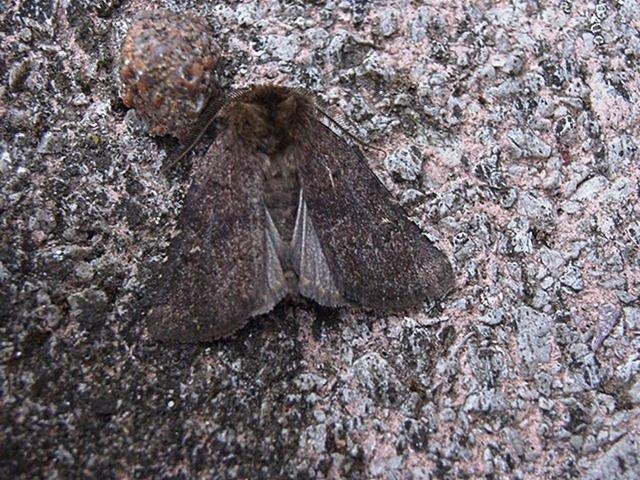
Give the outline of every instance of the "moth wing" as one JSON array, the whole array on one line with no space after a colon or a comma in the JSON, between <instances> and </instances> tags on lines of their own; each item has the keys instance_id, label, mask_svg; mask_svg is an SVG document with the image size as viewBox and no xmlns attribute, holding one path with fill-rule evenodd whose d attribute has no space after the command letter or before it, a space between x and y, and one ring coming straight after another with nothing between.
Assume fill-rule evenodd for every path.
<instances>
[{"instance_id":1,"label":"moth wing","mask_svg":"<svg viewBox=\"0 0 640 480\"><path fill-rule=\"evenodd\" d=\"M322 304L331 305L318 291L340 301L378 310L400 310L416 306L426 299L438 299L454 286L454 277L449 260L421 232L418 226L409 220L403 210L368 166L359 150L347 144L344 140L318 121L314 129L314 137L298 143L301 201L294 239L294 264L299 271L302 294L310 297ZM305 252L315 266L326 264L329 274L312 279L306 293L302 288L303 270L310 260L302 261L304 254L295 252ZM306 238L316 236L319 246L310 240L302 241L301 231L307 231Z\"/></svg>"},{"instance_id":2,"label":"moth wing","mask_svg":"<svg viewBox=\"0 0 640 480\"><path fill-rule=\"evenodd\" d=\"M179 233L172 241L168 250L166 262L162 266L149 326L152 336L159 340L205 341L227 336L245 325L249 318L269 311L288 291L272 237L269 233L263 193L263 181L258 158L223 132L195 167L192 180L178 222Z\"/></svg>"},{"instance_id":3,"label":"moth wing","mask_svg":"<svg viewBox=\"0 0 640 480\"><path fill-rule=\"evenodd\" d=\"M302 295L313 299L318 303L325 306L334 307L348 305L349 303L338 288L336 280L331 270L309 213L303 190L301 190L299 200L296 219L292 241L292 264L298 276L298 289Z\"/></svg>"},{"instance_id":4,"label":"moth wing","mask_svg":"<svg viewBox=\"0 0 640 480\"><path fill-rule=\"evenodd\" d=\"M177 150L171 154L163 170L168 170L180 161L195 148L198 143L205 137L207 132L215 120L218 112L222 107L226 98L217 88L212 91L208 101L196 122L192 127L188 135L181 139L180 145Z\"/></svg>"}]
</instances>

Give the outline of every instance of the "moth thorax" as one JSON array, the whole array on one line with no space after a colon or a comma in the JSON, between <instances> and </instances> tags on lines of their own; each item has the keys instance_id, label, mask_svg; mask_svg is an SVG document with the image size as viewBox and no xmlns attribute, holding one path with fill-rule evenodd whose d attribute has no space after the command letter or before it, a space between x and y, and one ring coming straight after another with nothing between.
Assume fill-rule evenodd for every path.
<instances>
[{"instance_id":1,"label":"moth thorax","mask_svg":"<svg viewBox=\"0 0 640 480\"><path fill-rule=\"evenodd\" d=\"M307 133L313 109L313 103L304 96L288 89L275 87L259 87L244 97L234 102L226 110L224 115L235 136L251 146L270 153L286 148L289 144Z\"/></svg>"}]
</instances>

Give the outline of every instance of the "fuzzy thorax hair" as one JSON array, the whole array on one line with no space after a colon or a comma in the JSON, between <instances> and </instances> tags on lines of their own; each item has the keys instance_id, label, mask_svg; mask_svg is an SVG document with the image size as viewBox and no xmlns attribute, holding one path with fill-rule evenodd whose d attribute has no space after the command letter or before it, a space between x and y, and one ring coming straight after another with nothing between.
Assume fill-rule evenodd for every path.
<instances>
[{"instance_id":1,"label":"fuzzy thorax hair","mask_svg":"<svg viewBox=\"0 0 640 480\"><path fill-rule=\"evenodd\" d=\"M252 147L271 153L283 149L293 141L301 137L310 135L309 129L310 121L315 116L315 103L309 95L301 91L285 87L270 85L254 86L248 91L235 98L231 99L222 109L220 116L226 123L235 137Z\"/></svg>"}]
</instances>

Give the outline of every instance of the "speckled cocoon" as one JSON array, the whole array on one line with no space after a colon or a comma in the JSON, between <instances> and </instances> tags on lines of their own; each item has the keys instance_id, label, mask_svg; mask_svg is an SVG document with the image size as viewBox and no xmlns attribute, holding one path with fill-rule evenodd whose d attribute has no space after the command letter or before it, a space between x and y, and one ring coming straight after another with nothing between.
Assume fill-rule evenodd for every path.
<instances>
[{"instance_id":1,"label":"speckled cocoon","mask_svg":"<svg viewBox=\"0 0 640 480\"><path fill-rule=\"evenodd\" d=\"M129 29L122 45L120 75L122 86L122 99L126 106L135 108L136 112L149 124L151 135L169 134L181 139L187 137L211 96L219 93L214 74L214 69L221 53L214 41L210 30L203 21L192 15L184 15L161 10L143 14Z\"/></svg>"}]
</instances>

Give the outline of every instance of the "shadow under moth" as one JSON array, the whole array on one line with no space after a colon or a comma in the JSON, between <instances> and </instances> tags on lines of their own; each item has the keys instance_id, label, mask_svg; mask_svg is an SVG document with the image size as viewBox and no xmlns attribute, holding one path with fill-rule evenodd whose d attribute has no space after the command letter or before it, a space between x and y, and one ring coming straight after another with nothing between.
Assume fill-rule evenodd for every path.
<instances>
[{"instance_id":1,"label":"shadow under moth","mask_svg":"<svg viewBox=\"0 0 640 480\"><path fill-rule=\"evenodd\" d=\"M155 339L181 341L209 341L230 335L245 325L250 318L267 313L287 295L301 295L327 307L351 306L386 312L414 308L426 299L436 300L452 289L454 282L452 268L446 257L423 235L368 166L359 149L351 145L322 122L315 103L309 95L296 89L267 85L252 87L228 99L217 114L218 134L202 159L196 164L178 223L179 232L172 240L158 280L159 285L149 317L150 332Z\"/></svg>"}]
</instances>

